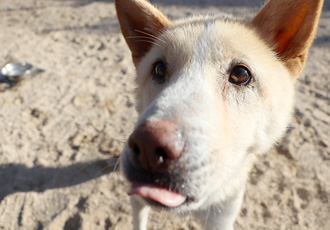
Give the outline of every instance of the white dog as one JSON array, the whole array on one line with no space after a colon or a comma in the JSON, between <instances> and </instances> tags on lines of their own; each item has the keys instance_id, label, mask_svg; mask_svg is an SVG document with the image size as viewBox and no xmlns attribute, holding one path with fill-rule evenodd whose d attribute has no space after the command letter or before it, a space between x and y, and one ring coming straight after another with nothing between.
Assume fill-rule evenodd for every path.
<instances>
[{"instance_id":1,"label":"white dog","mask_svg":"<svg viewBox=\"0 0 330 230\"><path fill-rule=\"evenodd\" d=\"M308 52L315 35L324 0L270 0L252 20L243 20L221 15L192 17L188 19L172 22L145 0L115 0L116 9L123 34L132 53L134 63L137 69L136 80L137 88L136 92L137 108L140 116L123 152L121 159L121 167L124 175L131 184L130 194L132 199L134 229L147 229L148 207L159 208L179 213L193 213L206 224L205 229L233 230L233 224L240 208L249 171L257 155L264 153L277 142L287 127L293 110L293 100L294 96L293 83L304 67Z\"/></svg>"}]
</instances>

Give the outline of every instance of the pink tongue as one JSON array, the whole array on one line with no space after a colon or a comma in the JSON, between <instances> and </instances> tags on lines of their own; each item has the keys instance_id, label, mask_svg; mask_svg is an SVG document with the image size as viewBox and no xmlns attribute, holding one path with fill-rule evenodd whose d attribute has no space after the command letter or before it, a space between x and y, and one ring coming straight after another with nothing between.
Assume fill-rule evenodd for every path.
<instances>
[{"instance_id":1,"label":"pink tongue","mask_svg":"<svg viewBox=\"0 0 330 230\"><path fill-rule=\"evenodd\" d=\"M177 192L173 191L169 191L168 189L148 184L138 183L132 183L130 190L128 193L130 195L139 195L143 197L151 199L169 207L176 207L180 205L185 201L187 197Z\"/></svg>"}]
</instances>

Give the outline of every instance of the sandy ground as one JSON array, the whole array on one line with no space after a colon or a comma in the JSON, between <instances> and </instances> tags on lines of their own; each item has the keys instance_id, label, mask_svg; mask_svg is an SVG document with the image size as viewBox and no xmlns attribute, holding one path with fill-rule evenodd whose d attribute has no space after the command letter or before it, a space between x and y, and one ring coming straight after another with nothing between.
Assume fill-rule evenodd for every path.
<instances>
[{"instance_id":1,"label":"sandy ground","mask_svg":"<svg viewBox=\"0 0 330 230\"><path fill-rule=\"evenodd\" d=\"M112 0L0 0L0 65L14 60L27 61L46 71L0 93L0 191L0 230L7 230L49 230L105 230L112 229L123 230L130 229L131 211L126 193L128 186L116 170L116 163L124 142L131 130L135 119L132 77L134 72L129 51L120 33ZM260 159L252 171L242 209L235 226L239 230L297 229L330 230L330 2L326 0L317 39L311 51L306 68L296 86L296 111L287 133L280 144ZM222 11L251 17L263 1L257 0L220 1L212 0L158 0L153 2L171 18L179 18L193 14ZM174 215L152 213L149 224L149 229L201 229L190 217L178 217Z\"/></svg>"}]
</instances>

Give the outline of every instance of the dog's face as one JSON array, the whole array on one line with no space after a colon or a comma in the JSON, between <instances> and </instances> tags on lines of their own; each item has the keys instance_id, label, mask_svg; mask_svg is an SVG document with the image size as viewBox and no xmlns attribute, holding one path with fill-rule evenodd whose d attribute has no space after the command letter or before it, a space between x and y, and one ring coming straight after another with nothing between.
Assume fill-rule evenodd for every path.
<instances>
[{"instance_id":1,"label":"dog's face","mask_svg":"<svg viewBox=\"0 0 330 230\"><path fill-rule=\"evenodd\" d=\"M180 210L192 208L197 208L209 199L220 201L235 189L241 188L246 173L241 171L248 170L255 153L265 152L284 130L287 124L291 113L293 88L288 71L277 59L271 50L249 29L237 21L226 18L197 18L173 26L162 34L137 67L137 96L138 110L141 115L137 123L136 127L147 121L160 120L169 120L174 122L182 134L185 147L182 153L166 176L158 178L158 184L165 180L170 180L170 187L179 192L185 194L188 198L184 204L180 206ZM131 181L154 183L154 181L146 181L146 171L135 167L130 148L126 147L122 157L124 174ZM156 76L157 68L164 72L164 76ZM278 110L285 111L279 115Z\"/></svg>"},{"instance_id":2,"label":"dog's face","mask_svg":"<svg viewBox=\"0 0 330 230\"><path fill-rule=\"evenodd\" d=\"M152 205L168 208L180 212L190 211L219 202L223 202L243 187L255 155L267 151L283 133L289 121L293 106L293 81L297 74L297 69L279 58L274 49L262 36L257 16L252 22L243 21L225 16L205 16L172 23L162 20L162 26L155 24L161 32L157 33L136 30L137 34L126 38L132 51L137 71L136 81L137 87L137 109L140 115L131 138L124 150L121 160L122 170L126 178L136 186L131 193L141 195ZM135 136L146 133L155 135L158 123L167 130L161 133L169 133L166 122L170 122L176 128L168 135L180 153L170 158L165 171L153 166L148 156L139 162L139 155L144 147L137 144ZM175 204L170 205L157 195L167 194L172 199L176 199L176 195L180 196ZM132 48L133 39L137 40L134 48ZM164 161L162 154L157 157ZM165 156L169 144L165 148ZM137 47L142 45L143 49Z\"/></svg>"}]
</instances>

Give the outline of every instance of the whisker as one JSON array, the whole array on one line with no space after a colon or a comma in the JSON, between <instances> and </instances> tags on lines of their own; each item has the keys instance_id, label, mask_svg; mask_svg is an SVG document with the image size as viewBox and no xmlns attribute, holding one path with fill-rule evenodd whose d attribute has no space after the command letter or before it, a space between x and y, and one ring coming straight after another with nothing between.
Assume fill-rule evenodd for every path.
<instances>
[{"instance_id":1,"label":"whisker","mask_svg":"<svg viewBox=\"0 0 330 230\"><path fill-rule=\"evenodd\" d=\"M119 171L119 165L121 156L119 156L114 166L113 171L113 172L118 171Z\"/></svg>"},{"instance_id":2,"label":"whisker","mask_svg":"<svg viewBox=\"0 0 330 230\"><path fill-rule=\"evenodd\" d=\"M159 41L165 43L163 44L168 44L166 42L158 37L144 31L136 30L135 31L149 36Z\"/></svg>"},{"instance_id":3,"label":"whisker","mask_svg":"<svg viewBox=\"0 0 330 230\"><path fill-rule=\"evenodd\" d=\"M137 40L137 42L144 42L152 44L161 48L164 48L162 46L154 42L146 40Z\"/></svg>"},{"instance_id":4,"label":"whisker","mask_svg":"<svg viewBox=\"0 0 330 230\"><path fill-rule=\"evenodd\" d=\"M153 41L155 40L147 36L127 36L129 37L125 37L129 39L141 38L146 39L151 39L149 40Z\"/></svg>"},{"instance_id":5,"label":"whisker","mask_svg":"<svg viewBox=\"0 0 330 230\"><path fill-rule=\"evenodd\" d=\"M185 227L189 221L189 217L188 219L186 219L179 229L184 229L184 225Z\"/></svg>"},{"instance_id":6,"label":"whisker","mask_svg":"<svg viewBox=\"0 0 330 230\"><path fill-rule=\"evenodd\" d=\"M78 174L79 174L87 168L97 163L97 161L92 161L94 162L90 162L79 169Z\"/></svg>"},{"instance_id":7,"label":"whisker","mask_svg":"<svg viewBox=\"0 0 330 230\"><path fill-rule=\"evenodd\" d=\"M204 224L204 226L207 226L207 223L209 219L210 211L211 208L208 208L206 218Z\"/></svg>"},{"instance_id":8,"label":"whisker","mask_svg":"<svg viewBox=\"0 0 330 230\"><path fill-rule=\"evenodd\" d=\"M130 39L141 39L136 41L142 41L151 43L155 45L157 44L159 47L165 48L162 44L156 43L155 40L149 37L143 36L130 36L125 38Z\"/></svg>"},{"instance_id":9,"label":"whisker","mask_svg":"<svg viewBox=\"0 0 330 230\"><path fill-rule=\"evenodd\" d=\"M126 143L126 142L129 137L129 135L126 136L128 137L118 138L112 138L112 139L121 143Z\"/></svg>"},{"instance_id":10,"label":"whisker","mask_svg":"<svg viewBox=\"0 0 330 230\"><path fill-rule=\"evenodd\" d=\"M160 44L155 42L154 39L150 38L151 37L141 36L129 36L131 37L127 37L125 38L132 39L141 39L139 40L135 40L138 41L147 42L153 44L153 45L157 45L159 47L163 48L165 47Z\"/></svg>"},{"instance_id":11,"label":"whisker","mask_svg":"<svg viewBox=\"0 0 330 230\"><path fill-rule=\"evenodd\" d=\"M193 227L192 226L192 211L190 211L189 214L189 228Z\"/></svg>"},{"instance_id":12,"label":"whisker","mask_svg":"<svg viewBox=\"0 0 330 230\"><path fill-rule=\"evenodd\" d=\"M111 167L112 166L108 165L100 169L100 170L102 173L108 170L109 169L111 169ZM116 171L112 169L112 172Z\"/></svg>"}]
</instances>

